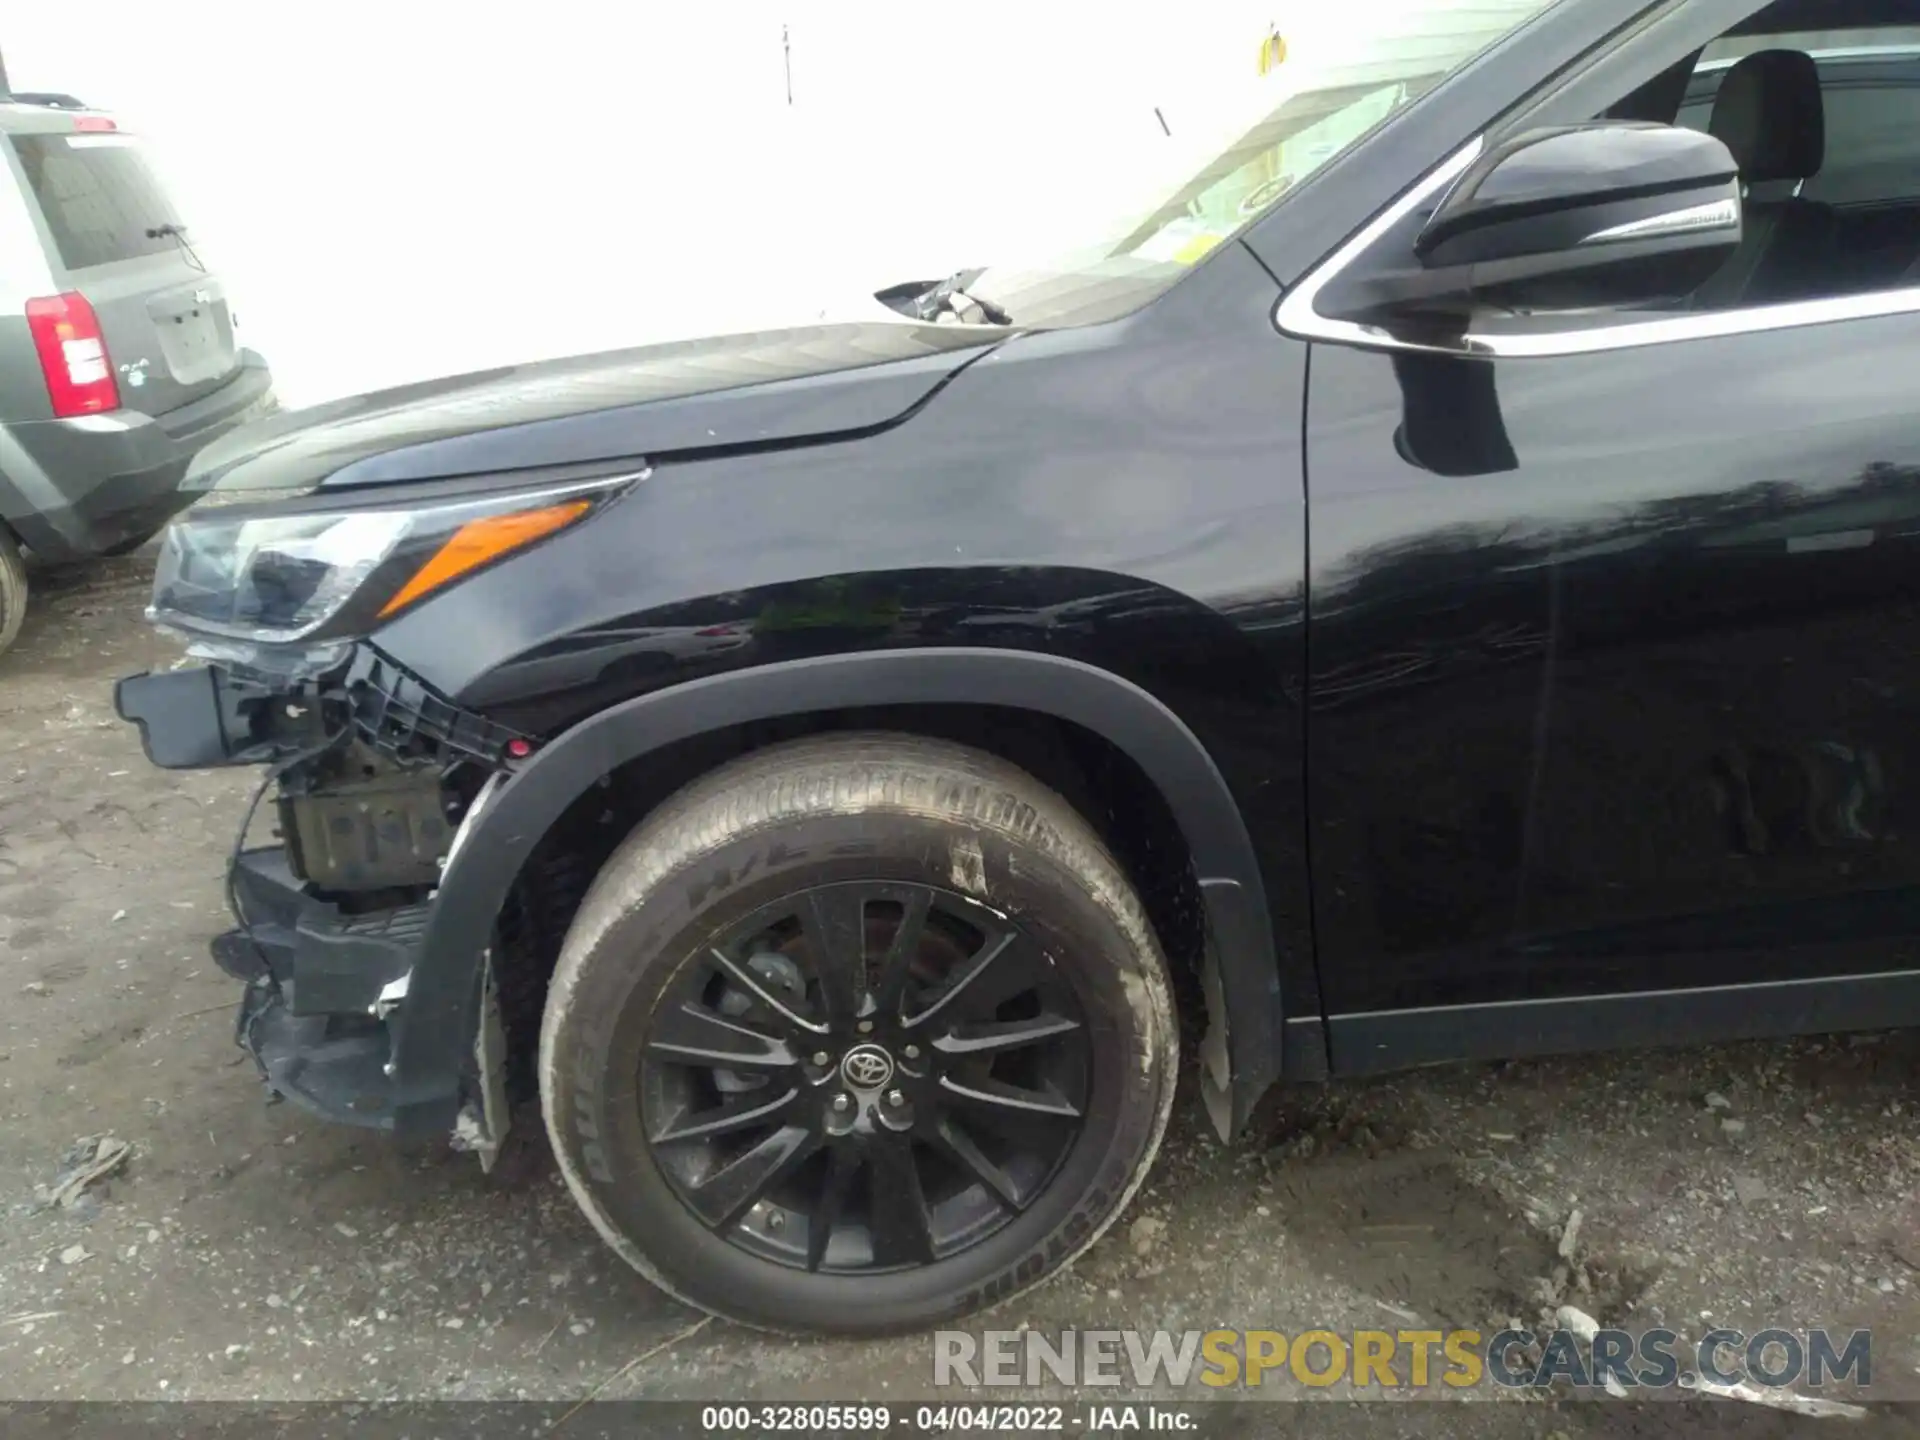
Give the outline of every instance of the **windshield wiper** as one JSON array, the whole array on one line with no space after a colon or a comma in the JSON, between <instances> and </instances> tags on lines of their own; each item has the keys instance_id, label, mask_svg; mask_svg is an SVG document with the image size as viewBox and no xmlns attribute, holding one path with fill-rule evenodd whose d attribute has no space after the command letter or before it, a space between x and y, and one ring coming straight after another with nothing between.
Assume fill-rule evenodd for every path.
<instances>
[{"instance_id":1,"label":"windshield wiper","mask_svg":"<svg viewBox=\"0 0 1920 1440\"><path fill-rule=\"evenodd\" d=\"M984 266L955 273L915 299L913 308L920 319L937 320L942 314L952 314L963 323L988 323L1004 326L1013 324L1009 313L994 302L970 293L968 289L984 271Z\"/></svg>"}]
</instances>

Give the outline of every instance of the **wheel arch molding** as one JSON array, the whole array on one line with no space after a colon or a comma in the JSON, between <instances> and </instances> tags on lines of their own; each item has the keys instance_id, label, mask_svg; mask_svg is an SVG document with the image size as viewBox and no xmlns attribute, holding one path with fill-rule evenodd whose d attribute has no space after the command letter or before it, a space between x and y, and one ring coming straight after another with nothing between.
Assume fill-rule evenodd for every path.
<instances>
[{"instance_id":1,"label":"wheel arch molding","mask_svg":"<svg viewBox=\"0 0 1920 1440\"><path fill-rule=\"evenodd\" d=\"M1216 1129L1231 1136L1281 1070L1283 1010L1276 945L1256 853L1240 810L1214 759L1183 721L1151 693L1121 676L1069 657L993 648L932 647L860 652L783 661L689 681L615 704L563 732L512 771L470 822L444 872L396 1025L393 1053L396 1128L421 1135L453 1127L481 1013L483 964L504 899L539 843L582 795L619 767L668 746L734 725L868 706L985 705L1034 713L1090 730L1130 758L1160 793L1187 843L1205 917L1200 983L1210 1017L1201 1052L1203 1092Z\"/></svg>"}]
</instances>

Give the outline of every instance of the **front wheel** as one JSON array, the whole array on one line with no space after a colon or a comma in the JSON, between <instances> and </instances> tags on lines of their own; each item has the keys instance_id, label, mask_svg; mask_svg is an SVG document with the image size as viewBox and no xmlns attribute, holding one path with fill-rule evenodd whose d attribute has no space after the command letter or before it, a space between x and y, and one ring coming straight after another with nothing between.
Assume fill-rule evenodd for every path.
<instances>
[{"instance_id":1,"label":"front wheel","mask_svg":"<svg viewBox=\"0 0 1920 1440\"><path fill-rule=\"evenodd\" d=\"M1164 1129L1176 1079L1177 1041L1164 959L1132 887L1089 825L1058 796L1004 761L951 744L897 735L836 735L769 748L693 782L635 830L598 875L568 933L542 1025L540 1081L548 1128L570 1190L610 1245L656 1284L700 1307L754 1326L854 1334L922 1327L1009 1298L1070 1261L1114 1221L1144 1177Z\"/></svg>"}]
</instances>

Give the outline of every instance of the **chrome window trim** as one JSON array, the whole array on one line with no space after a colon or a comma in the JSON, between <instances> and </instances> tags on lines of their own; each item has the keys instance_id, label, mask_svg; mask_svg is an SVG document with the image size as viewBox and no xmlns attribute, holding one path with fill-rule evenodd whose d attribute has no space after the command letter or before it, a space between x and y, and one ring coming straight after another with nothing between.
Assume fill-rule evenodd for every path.
<instances>
[{"instance_id":1,"label":"chrome window trim","mask_svg":"<svg viewBox=\"0 0 1920 1440\"><path fill-rule=\"evenodd\" d=\"M1652 345L1762 333L1828 323L1920 313L1920 286L1724 311L1692 313L1571 330L1505 335L1467 334L1451 344L1406 340L1381 328L1323 316L1314 308L1318 294L1407 214L1454 182L1484 150L1484 136L1478 136L1443 161L1283 295L1272 312L1276 328L1292 337L1382 351L1516 358L1546 358L1606 352Z\"/></svg>"}]
</instances>

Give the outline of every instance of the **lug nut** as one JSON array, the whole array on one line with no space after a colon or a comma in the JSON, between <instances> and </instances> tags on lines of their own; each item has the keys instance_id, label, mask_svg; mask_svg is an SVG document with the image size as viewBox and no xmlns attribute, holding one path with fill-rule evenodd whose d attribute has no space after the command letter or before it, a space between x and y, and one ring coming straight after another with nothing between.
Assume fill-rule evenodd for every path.
<instances>
[{"instance_id":1,"label":"lug nut","mask_svg":"<svg viewBox=\"0 0 1920 1440\"><path fill-rule=\"evenodd\" d=\"M918 1045L909 1044L903 1047L902 1053L904 1057L909 1060L913 1060L919 1058L920 1052Z\"/></svg>"},{"instance_id":2,"label":"lug nut","mask_svg":"<svg viewBox=\"0 0 1920 1440\"><path fill-rule=\"evenodd\" d=\"M784 1217L782 1213L776 1211L768 1215L766 1223L769 1230L776 1231L781 1230L784 1225Z\"/></svg>"},{"instance_id":3,"label":"lug nut","mask_svg":"<svg viewBox=\"0 0 1920 1440\"><path fill-rule=\"evenodd\" d=\"M851 1106L851 1101L848 1095L842 1093L834 1096L831 1108L837 1112L846 1112Z\"/></svg>"},{"instance_id":4,"label":"lug nut","mask_svg":"<svg viewBox=\"0 0 1920 1440\"><path fill-rule=\"evenodd\" d=\"M862 1034L866 1034L871 1033L874 1028L874 1023L870 1020L862 1020L857 1023L856 1029Z\"/></svg>"},{"instance_id":5,"label":"lug nut","mask_svg":"<svg viewBox=\"0 0 1920 1440\"><path fill-rule=\"evenodd\" d=\"M905 1097L902 1091L895 1089L889 1091L886 1098L889 1105L896 1108L905 1104Z\"/></svg>"},{"instance_id":6,"label":"lug nut","mask_svg":"<svg viewBox=\"0 0 1920 1440\"><path fill-rule=\"evenodd\" d=\"M817 1051L812 1057L812 1063L818 1067L824 1067L828 1065L831 1058L828 1052L824 1051Z\"/></svg>"}]
</instances>

